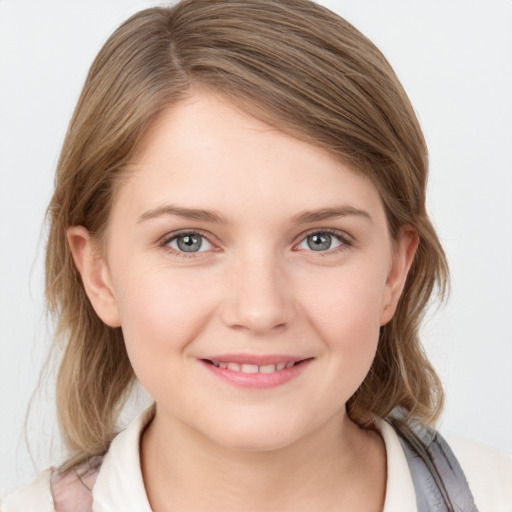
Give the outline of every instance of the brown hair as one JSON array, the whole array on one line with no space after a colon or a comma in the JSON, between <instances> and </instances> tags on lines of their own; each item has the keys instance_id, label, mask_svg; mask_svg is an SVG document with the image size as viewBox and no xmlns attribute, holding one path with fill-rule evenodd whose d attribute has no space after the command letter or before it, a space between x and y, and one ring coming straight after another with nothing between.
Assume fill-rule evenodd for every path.
<instances>
[{"instance_id":1,"label":"brown hair","mask_svg":"<svg viewBox=\"0 0 512 512\"><path fill-rule=\"evenodd\" d=\"M99 241L105 231L115 190L151 123L165 109L186 97L193 85L217 92L249 113L291 135L321 147L370 178L382 198L392 236L396 237L403 226L412 226L419 235L419 246L394 318L382 328L376 358L367 377L347 405L350 417L362 425L367 425L372 416L385 417L398 407L410 418L425 423L433 422L440 413L443 395L439 379L422 350L418 334L422 316L436 285L442 296L447 287L448 271L445 256L425 209L427 154L424 138L410 103L394 72L379 50L349 23L326 9L307 0L185 0L172 7L160 7L143 10L122 24L106 42L91 67L68 130L57 169L54 194L47 212L50 226L46 260L46 293L49 311L57 318L57 338L65 342L57 387L58 414L62 434L71 456L68 467L107 449L115 431L116 419L135 379L125 348L121 330L104 325L90 306L65 238L67 227L83 224Z\"/></svg>"}]
</instances>

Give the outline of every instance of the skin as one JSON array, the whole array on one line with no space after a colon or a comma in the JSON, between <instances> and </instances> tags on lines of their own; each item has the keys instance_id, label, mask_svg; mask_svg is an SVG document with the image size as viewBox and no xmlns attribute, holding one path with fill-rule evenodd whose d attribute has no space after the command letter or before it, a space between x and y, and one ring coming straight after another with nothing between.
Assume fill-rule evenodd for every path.
<instances>
[{"instance_id":1,"label":"skin","mask_svg":"<svg viewBox=\"0 0 512 512\"><path fill-rule=\"evenodd\" d=\"M376 432L360 430L347 416L344 405L366 376L376 351L380 326L391 320L417 245L416 233L406 228L393 246L389 233L385 213L377 190L369 180L348 168L323 150L282 133L245 114L215 95L197 91L191 98L169 109L155 122L115 199L103 252L96 251L87 230L79 225L69 229L68 239L87 292L97 313L107 325L122 326L128 353L138 379L157 402L156 416L142 437L141 465L150 503L155 512L173 510L305 510L381 510L384 502L386 474L384 442ZM287 355L309 360L297 376L281 385L263 389L238 386L217 377L203 361L222 354ZM199 252L179 252L185 239L176 237L192 230L204 237ZM327 249L314 251L309 236L329 232L332 237ZM183 216L183 209L208 210L221 219ZM337 208L339 214L321 219L304 214Z\"/></svg>"}]
</instances>

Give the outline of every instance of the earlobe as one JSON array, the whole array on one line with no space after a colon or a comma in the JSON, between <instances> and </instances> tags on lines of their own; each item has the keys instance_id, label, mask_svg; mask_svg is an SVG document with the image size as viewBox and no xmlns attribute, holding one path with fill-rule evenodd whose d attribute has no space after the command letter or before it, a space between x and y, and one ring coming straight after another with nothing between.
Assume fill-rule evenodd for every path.
<instances>
[{"instance_id":1,"label":"earlobe","mask_svg":"<svg viewBox=\"0 0 512 512\"><path fill-rule=\"evenodd\" d=\"M382 326L388 323L393 317L405 284L410 267L414 259L419 243L419 238L417 232L411 227L406 227L402 231L396 242L392 258L392 264L386 280L385 290L381 307L380 324Z\"/></svg>"},{"instance_id":2,"label":"earlobe","mask_svg":"<svg viewBox=\"0 0 512 512\"><path fill-rule=\"evenodd\" d=\"M89 299L94 309L103 322L112 327L119 327L121 324L117 303L110 279L110 273L107 264L97 249L88 230L82 226L73 226L67 229L67 238L75 265L81 277L84 288Z\"/></svg>"}]
</instances>

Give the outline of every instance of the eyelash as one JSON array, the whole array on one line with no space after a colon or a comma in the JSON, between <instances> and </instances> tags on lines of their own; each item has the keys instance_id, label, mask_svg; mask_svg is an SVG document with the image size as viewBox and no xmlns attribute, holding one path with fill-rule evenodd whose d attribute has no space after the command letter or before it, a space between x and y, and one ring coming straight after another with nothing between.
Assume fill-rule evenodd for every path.
<instances>
[{"instance_id":1,"label":"eyelash","mask_svg":"<svg viewBox=\"0 0 512 512\"><path fill-rule=\"evenodd\" d=\"M296 247L306 240L310 236L316 234L328 234L339 240L341 243L341 245L332 249L329 249L325 251L315 251L311 249L308 252L314 253L317 256L326 257L331 256L340 252L348 250L349 248L353 246L353 241L351 237L344 232L333 229L327 228L325 229L314 229L301 235L300 241L293 246Z\"/></svg>"},{"instance_id":2,"label":"eyelash","mask_svg":"<svg viewBox=\"0 0 512 512\"><path fill-rule=\"evenodd\" d=\"M327 229L314 229L302 234L299 242L294 244L294 248L301 244L310 236L316 234L328 234L336 238L342 245L325 251L317 251L311 250L307 251L319 256L325 257L343 251L348 250L353 244L351 237L345 233L334 229L325 228ZM179 258L186 258L186 259L198 257L198 253L207 251L198 251L189 253L169 247L171 242L181 236L188 235L195 235L203 238L209 242L212 246L216 247L210 240L207 234L199 230L187 229L167 235L161 239L158 245L174 257Z\"/></svg>"},{"instance_id":3,"label":"eyelash","mask_svg":"<svg viewBox=\"0 0 512 512\"><path fill-rule=\"evenodd\" d=\"M169 245L171 242L181 236L190 235L195 235L207 240L212 246L216 246L209 239L209 237L203 232L199 230L187 229L188 230L183 230L164 236L159 243L159 246L165 250L171 255L177 258L187 258L185 259L193 258L198 256L198 252L206 252L204 251L192 252L188 253L171 248Z\"/></svg>"}]
</instances>

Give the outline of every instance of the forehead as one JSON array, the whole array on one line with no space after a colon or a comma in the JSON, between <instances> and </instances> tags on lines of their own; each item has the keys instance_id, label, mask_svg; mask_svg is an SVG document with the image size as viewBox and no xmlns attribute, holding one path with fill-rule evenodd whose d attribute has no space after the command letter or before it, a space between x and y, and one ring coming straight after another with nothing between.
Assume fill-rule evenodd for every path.
<instances>
[{"instance_id":1,"label":"forehead","mask_svg":"<svg viewBox=\"0 0 512 512\"><path fill-rule=\"evenodd\" d=\"M164 112L155 122L147 134L136 157L128 169L130 178L121 188L119 199L125 198L125 203L140 208L154 207L171 201L187 207L221 208L228 215L236 215L239 210L251 207L259 209L261 213L270 211L308 209L344 204L356 207L363 205L368 209L377 210L381 207L377 190L367 178L354 171L323 149L285 134L245 113L219 96L204 93L194 95Z\"/></svg>"}]
</instances>

